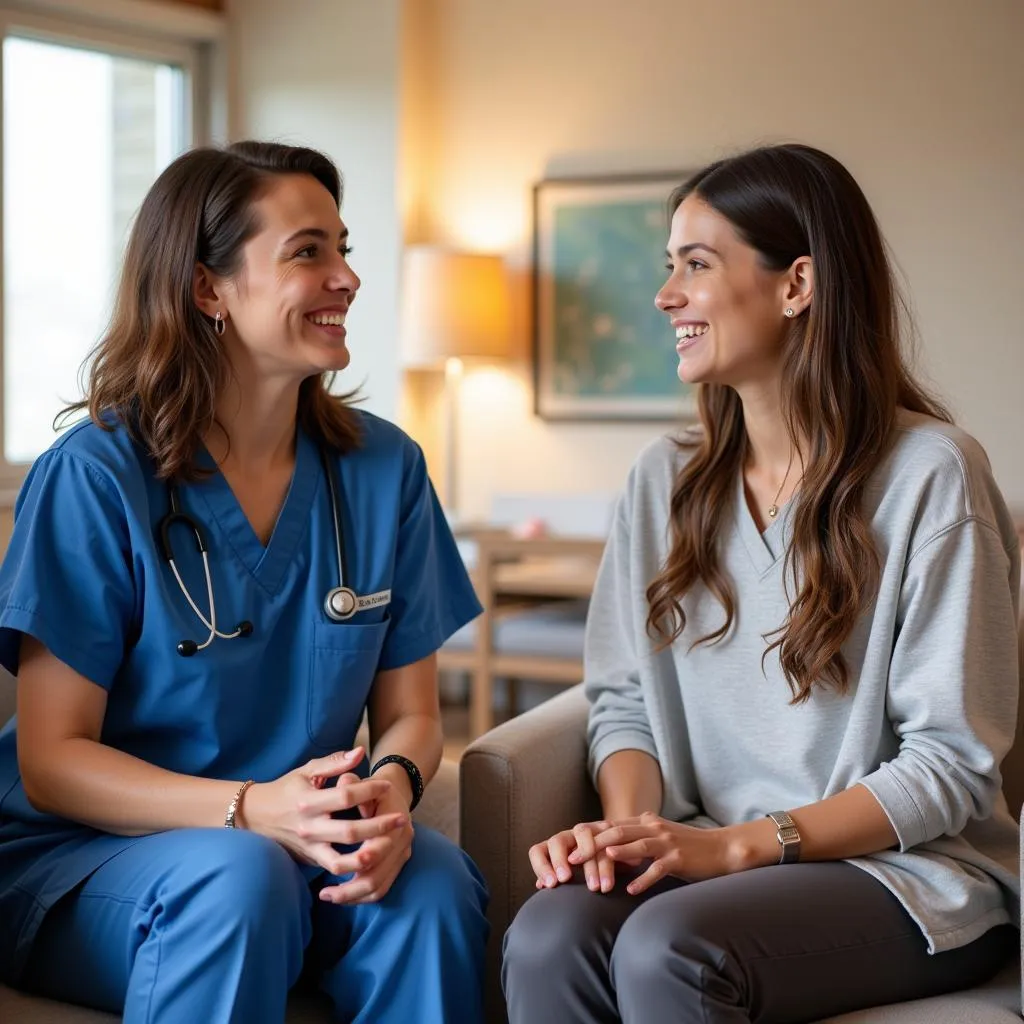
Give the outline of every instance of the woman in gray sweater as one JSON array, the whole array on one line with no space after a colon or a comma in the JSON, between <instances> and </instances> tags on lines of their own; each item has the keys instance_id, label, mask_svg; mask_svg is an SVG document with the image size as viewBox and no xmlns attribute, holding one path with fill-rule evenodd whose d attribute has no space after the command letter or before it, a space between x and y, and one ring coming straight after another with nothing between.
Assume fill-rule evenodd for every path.
<instances>
[{"instance_id":1,"label":"woman in gray sweater","mask_svg":"<svg viewBox=\"0 0 1024 1024\"><path fill-rule=\"evenodd\" d=\"M577 824L529 850L539 890L520 912L505 939L504 981L512 1023L795 1022L969 986L995 972L1015 947L1018 900L1016 827L1001 792L1000 765L1013 740L1019 686L1016 631L1020 557L1016 533L982 450L913 379L900 352L900 303L878 226L862 191L838 161L808 146L767 147L710 165L673 194L667 280L655 299L675 332L679 379L699 386L701 428L648 446L634 465L620 502L591 606L586 645L590 761L605 820Z\"/></svg>"}]
</instances>

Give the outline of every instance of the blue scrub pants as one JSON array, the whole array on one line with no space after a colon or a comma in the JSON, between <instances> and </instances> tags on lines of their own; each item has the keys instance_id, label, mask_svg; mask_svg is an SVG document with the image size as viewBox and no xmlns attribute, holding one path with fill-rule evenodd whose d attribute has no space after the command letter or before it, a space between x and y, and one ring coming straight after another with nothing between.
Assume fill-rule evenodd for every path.
<instances>
[{"instance_id":1,"label":"blue scrub pants","mask_svg":"<svg viewBox=\"0 0 1024 1024\"><path fill-rule=\"evenodd\" d=\"M311 886L306 873L273 841L243 830L213 829L176 830L135 839L50 911L35 941L24 981L26 988L54 998L123 1014L127 1024L283 1024L288 992L306 968L333 1002L337 1020L357 1024L478 1024L481 1020L483 960L487 932L485 884L467 856L438 832L418 827L411 856L386 896L375 904L333 905L316 899L315 890L336 880L322 873Z\"/></svg>"}]
</instances>

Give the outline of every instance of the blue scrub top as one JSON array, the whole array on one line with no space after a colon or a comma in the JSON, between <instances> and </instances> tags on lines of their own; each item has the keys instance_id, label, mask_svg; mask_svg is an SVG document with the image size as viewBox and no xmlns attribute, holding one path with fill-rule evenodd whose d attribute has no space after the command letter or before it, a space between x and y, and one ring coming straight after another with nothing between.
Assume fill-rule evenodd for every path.
<instances>
[{"instance_id":1,"label":"blue scrub top","mask_svg":"<svg viewBox=\"0 0 1024 1024\"><path fill-rule=\"evenodd\" d=\"M292 482L268 546L261 545L225 479L204 452L202 459L215 472L204 480L179 486L181 506L206 532L219 631L230 632L245 618L254 624L250 637L215 641L189 659L175 651L181 639L204 641L209 633L187 603L156 542L156 526L169 509L168 489L155 478L153 462L120 426L110 432L86 422L68 432L34 463L17 502L13 536L0 571L0 663L16 675L21 634L32 634L65 663L109 692L101 742L175 772L211 778L270 781L319 755L352 747L375 674L428 656L481 609L431 485L420 448L396 426L361 411L362 447L335 459L341 485L348 584L361 596L391 590L391 600L337 624L327 617L322 604L338 575L329 486L316 444L300 430ZM0 978L16 981L48 907L133 839L103 833L37 812L26 800L16 759L16 720L0 731ZM180 524L171 531L176 564L197 606L210 618L204 572L191 530Z\"/></svg>"}]
</instances>

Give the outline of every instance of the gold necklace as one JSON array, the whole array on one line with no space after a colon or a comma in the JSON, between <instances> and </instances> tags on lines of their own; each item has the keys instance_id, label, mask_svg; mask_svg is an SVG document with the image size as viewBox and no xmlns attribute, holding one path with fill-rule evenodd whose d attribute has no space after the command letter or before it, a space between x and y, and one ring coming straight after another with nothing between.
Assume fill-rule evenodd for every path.
<instances>
[{"instance_id":1,"label":"gold necklace","mask_svg":"<svg viewBox=\"0 0 1024 1024\"><path fill-rule=\"evenodd\" d=\"M789 462L786 472L773 501L769 507L767 513L770 519L775 519L778 513L778 501L784 488L791 470L793 461L793 451L792 448Z\"/></svg>"}]
</instances>

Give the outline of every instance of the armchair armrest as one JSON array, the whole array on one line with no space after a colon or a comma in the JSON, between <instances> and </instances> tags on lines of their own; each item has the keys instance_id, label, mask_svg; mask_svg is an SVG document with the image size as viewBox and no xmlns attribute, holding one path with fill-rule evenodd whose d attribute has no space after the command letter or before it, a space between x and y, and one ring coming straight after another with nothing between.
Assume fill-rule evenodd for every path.
<instances>
[{"instance_id":1,"label":"armchair armrest","mask_svg":"<svg viewBox=\"0 0 1024 1024\"><path fill-rule=\"evenodd\" d=\"M413 813L413 823L431 828L441 833L457 844L459 840L459 801L458 766L454 761L443 758L435 775L425 789L420 803Z\"/></svg>"},{"instance_id":2,"label":"armchair armrest","mask_svg":"<svg viewBox=\"0 0 1024 1024\"><path fill-rule=\"evenodd\" d=\"M16 679L8 673L5 668L0 667L0 729L15 714L16 696Z\"/></svg>"},{"instance_id":3,"label":"armchair armrest","mask_svg":"<svg viewBox=\"0 0 1024 1024\"><path fill-rule=\"evenodd\" d=\"M486 733L470 745L461 758L460 787L461 843L485 876L490 892L489 916L491 931L486 988L488 995L488 1020L502 1020L503 1007L490 1004L500 1000L499 972L501 944L508 925L526 898L536 890L527 854L530 846L563 828L600 815L600 803L587 773L586 726L588 706L580 685Z\"/></svg>"}]
</instances>

